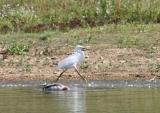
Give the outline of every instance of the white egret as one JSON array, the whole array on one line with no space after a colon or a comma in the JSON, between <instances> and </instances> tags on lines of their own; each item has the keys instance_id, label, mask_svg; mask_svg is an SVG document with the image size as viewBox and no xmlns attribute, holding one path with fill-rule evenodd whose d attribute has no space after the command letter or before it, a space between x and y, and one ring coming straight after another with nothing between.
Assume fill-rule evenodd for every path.
<instances>
[{"instance_id":1,"label":"white egret","mask_svg":"<svg viewBox=\"0 0 160 113\"><path fill-rule=\"evenodd\" d=\"M63 70L60 74L56 80L56 83L65 71L66 72L68 69L74 68L75 70L82 79L86 81L86 80L79 72L77 68L77 64L81 63L84 59L85 57L84 53L82 49L84 49L81 45L77 45L75 49L73 54L70 55L58 63L58 68Z\"/></svg>"}]
</instances>

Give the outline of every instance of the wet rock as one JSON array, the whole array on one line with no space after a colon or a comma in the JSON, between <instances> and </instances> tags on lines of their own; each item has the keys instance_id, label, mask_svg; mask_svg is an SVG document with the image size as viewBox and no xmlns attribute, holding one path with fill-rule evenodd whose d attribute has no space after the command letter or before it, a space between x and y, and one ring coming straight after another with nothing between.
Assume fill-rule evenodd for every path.
<instances>
[{"instance_id":1,"label":"wet rock","mask_svg":"<svg viewBox=\"0 0 160 113\"><path fill-rule=\"evenodd\" d=\"M44 91L66 91L71 89L67 86L59 83L55 83L53 84L48 84L42 85L43 92Z\"/></svg>"}]
</instances>

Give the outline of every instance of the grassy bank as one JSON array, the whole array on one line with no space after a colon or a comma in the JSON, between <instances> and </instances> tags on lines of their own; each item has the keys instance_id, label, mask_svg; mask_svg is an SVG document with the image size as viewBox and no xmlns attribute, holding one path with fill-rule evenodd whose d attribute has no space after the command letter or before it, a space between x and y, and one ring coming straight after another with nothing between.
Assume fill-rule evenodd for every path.
<instances>
[{"instance_id":1,"label":"grassy bank","mask_svg":"<svg viewBox=\"0 0 160 113\"><path fill-rule=\"evenodd\" d=\"M22 32L14 33L16 32L5 34L1 34L0 36L1 46L8 46L12 44L15 45L14 43L20 43L26 45L26 47L32 46L36 43L42 43L47 45L50 43L57 46L61 46L64 44L73 46L79 43L84 45L93 44L106 44L110 45L111 49L112 47L123 48L133 48L146 49L150 47L151 46L159 46L159 33L160 25L158 24L127 24L123 25L119 24L119 25L110 24L110 25L101 26L93 28L80 28L69 30L65 32L64 32L57 30L51 31L53 30L47 30L43 32L39 33L26 33Z\"/></svg>"},{"instance_id":2,"label":"grassy bank","mask_svg":"<svg viewBox=\"0 0 160 113\"><path fill-rule=\"evenodd\" d=\"M12 0L14 1L0 0L0 32L2 33L22 31L27 32L37 32L42 31L48 29L57 29L66 30L71 28L84 27L91 27L100 26L108 24L115 24L119 23L123 24L130 23L134 24L139 23L160 23L160 0L98 0L100 1L92 0L31 0Z\"/></svg>"},{"instance_id":3,"label":"grassy bank","mask_svg":"<svg viewBox=\"0 0 160 113\"><path fill-rule=\"evenodd\" d=\"M80 67L80 73L88 79L96 79L100 80L109 79L147 79L151 78L156 75L158 78L160 71L160 57L159 59L160 51L160 24L133 24L119 25L111 24L109 25L102 26L91 28L82 28L72 29L66 32L59 31L59 30L50 31L50 30L38 33L34 33L14 32L0 35L0 51L4 51L0 53L0 79L3 80L19 80L23 79L36 80L54 80L58 76L59 72L56 67L57 62L61 59L68 55L68 53L71 53L76 44L80 43L89 49L85 53L88 58L86 58L84 63ZM68 71L61 79L80 79L73 71Z\"/></svg>"}]
</instances>

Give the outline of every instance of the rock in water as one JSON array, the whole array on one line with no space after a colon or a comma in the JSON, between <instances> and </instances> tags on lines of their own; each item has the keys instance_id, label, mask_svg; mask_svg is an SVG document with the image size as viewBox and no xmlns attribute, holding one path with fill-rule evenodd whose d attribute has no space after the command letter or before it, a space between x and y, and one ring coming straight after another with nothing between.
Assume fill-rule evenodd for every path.
<instances>
[{"instance_id":1,"label":"rock in water","mask_svg":"<svg viewBox=\"0 0 160 113\"><path fill-rule=\"evenodd\" d=\"M43 91L66 91L71 89L67 86L59 83L55 83L53 84L48 84L42 85Z\"/></svg>"}]
</instances>

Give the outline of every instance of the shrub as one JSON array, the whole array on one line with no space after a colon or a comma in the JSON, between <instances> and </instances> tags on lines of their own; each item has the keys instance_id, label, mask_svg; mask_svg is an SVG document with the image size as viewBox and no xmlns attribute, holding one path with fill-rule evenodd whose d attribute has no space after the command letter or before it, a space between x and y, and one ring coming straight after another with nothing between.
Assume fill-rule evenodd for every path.
<instances>
[{"instance_id":1,"label":"shrub","mask_svg":"<svg viewBox=\"0 0 160 113\"><path fill-rule=\"evenodd\" d=\"M22 44L15 43L13 44L7 48L7 53L12 55L16 54L17 55L21 55L28 51L29 47Z\"/></svg>"}]
</instances>

